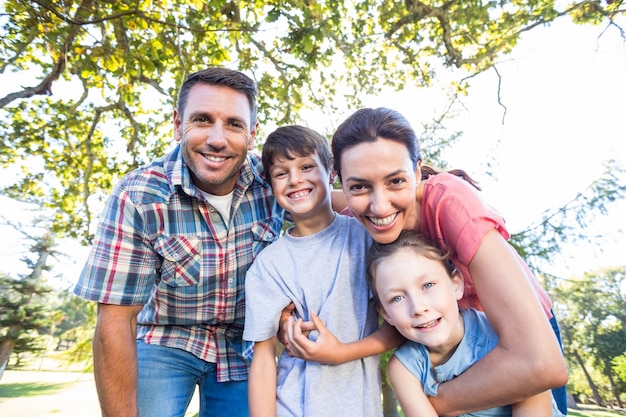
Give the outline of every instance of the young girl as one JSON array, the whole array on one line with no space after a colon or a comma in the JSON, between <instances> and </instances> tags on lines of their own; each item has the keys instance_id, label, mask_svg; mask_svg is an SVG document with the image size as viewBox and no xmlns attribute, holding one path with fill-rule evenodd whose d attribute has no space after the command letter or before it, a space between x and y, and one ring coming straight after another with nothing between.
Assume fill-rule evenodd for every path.
<instances>
[{"instance_id":1,"label":"young girl","mask_svg":"<svg viewBox=\"0 0 626 417\"><path fill-rule=\"evenodd\" d=\"M408 340L390 358L387 369L390 381L406 417L436 417L437 414L426 396L436 394L438 384L458 376L497 345L498 338L483 313L471 308L460 310L457 301L463 297L463 279L459 271L443 252L414 231L403 231L392 244L375 243L369 250L367 258L367 280L376 300L379 313ZM504 406L476 412L470 415L477 417L484 416L519 417L562 416L549 394L549 390L510 406Z\"/></svg>"},{"instance_id":2,"label":"young girl","mask_svg":"<svg viewBox=\"0 0 626 417\"><path fill-rule=\"evenodd\" d=\"M504 219L482 200L478 192L469 182L448 173L422 176L421 154L416 134L406 119L396 111L383 108L374 109L366 108L353 113L339 126L332 139L332 147L335 169L340 178L348 209L366 228L376 242L392 243L404 229L418 231L447 252L464 277L465 283L463 306L483 309L500 340L495 348L460 376L438 386L438 395L429 399L439 415L453 415L513 403L567 383L567 371L558 340L549 322L552 317L550 300L524 262L506 240L509 236ZM314 324L319 333L316 344L307 339L301 323L286 326L285 339L291 354L310 360L331 362L334 355L342 355L344 351L318 319ZM562 389L557 402L562 412L567 412Z\"/></svg>"}]
</instances>

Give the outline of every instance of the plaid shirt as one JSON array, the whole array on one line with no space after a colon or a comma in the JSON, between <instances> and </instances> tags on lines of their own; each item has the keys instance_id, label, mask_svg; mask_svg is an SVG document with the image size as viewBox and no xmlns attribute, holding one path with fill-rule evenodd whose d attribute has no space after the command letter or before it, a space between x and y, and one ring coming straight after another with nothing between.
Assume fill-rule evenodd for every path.
<instances>
[{"instance_id":1,"label":"plaid shirt","mask_svg":"<svg viewBox=\"0 0 626 417\"><path fill-rule=\"evenodd\" d=\"M120 305L145 305L137 319L137 338L147 343L183 349L204 360L217 364L218 381L246 380L251 354L251 344L242 340L245 307L244 280L247 269L261 250L279 237L284 213L276 203L269 186L260 175L261 165L258 157L249 154L241 170L233 195L230 225L226 224L219 213L207 203L193 185L179 145L170 154L125 176L115 188L105 207L91 252L74 291L80 297L101 303Z\"/></svg>"}]
</instances>

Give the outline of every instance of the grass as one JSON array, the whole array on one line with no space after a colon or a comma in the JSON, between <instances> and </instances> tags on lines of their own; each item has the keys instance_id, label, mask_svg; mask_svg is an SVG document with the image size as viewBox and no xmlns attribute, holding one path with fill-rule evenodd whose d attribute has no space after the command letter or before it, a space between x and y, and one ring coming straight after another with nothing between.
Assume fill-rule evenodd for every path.
<instances>
[{"instance_id":1,"label":"grass","mask_svg":"<svg viewBox=\"0 0 626 417\"><path fill-rule=\"evenodd\" d=\"M580 410L568 409L568 417L622 417L626 416L626 412L593 406L587 405L580 405Z\"/></svg>"},{"instance_id":2,"label":"grass","mask_svg":"<svg viewBox=\"0 0 626 417\"><path fill-rule=\"evenodd\" d=\"M12 383L0 385L0 398L33 397L43 395L51 395L62 390L67 386L71 385L71 383L46 383L27 382L23 383Z\"/></svg>"},{"instance_id":3,"label":"grass","mask_svg":"<svg viewBox=\"0 0 626 417\"><path fill-rule=\"evenodd\" d=\"M10 383L0 384L0 399L5 398L17 398L34 397L44 395L53 395L62 391L73 384L73 382L22 382L18 383ZM589 405L581 405L579 410L568 409L568 417L626 417L626 412ZM193 417L197 417L196 413Z\"/></svg>"}]
</instances>

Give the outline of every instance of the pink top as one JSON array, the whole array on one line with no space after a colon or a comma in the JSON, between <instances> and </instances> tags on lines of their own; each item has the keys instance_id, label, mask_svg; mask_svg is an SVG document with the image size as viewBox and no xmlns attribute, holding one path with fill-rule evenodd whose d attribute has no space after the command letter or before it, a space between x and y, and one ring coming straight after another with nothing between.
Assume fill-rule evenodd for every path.
<instances>
[{"instance_id":1,"label":"pink top","mask_svg":"<svg viewBox=\"0 0 626 417\"><path fill-rule=\"evenodd\" d=\"M461 308L472 307L481 309L472 279L468 269L468 265L476 253L485 235L494 227L507 241L509 236L504 219L494 209L481 199L479 193L466 181L452 174L446 173L441 173L436 175L432 175L426 180L423 193L420 233L427 236L443 249L450 252L451 258L463 276L465 283L465 292L460 304ZM548 317L551 317L551 301L533 273L511 245L511 250L519 261L531 283Z\"/></svg>"}]
</instances>

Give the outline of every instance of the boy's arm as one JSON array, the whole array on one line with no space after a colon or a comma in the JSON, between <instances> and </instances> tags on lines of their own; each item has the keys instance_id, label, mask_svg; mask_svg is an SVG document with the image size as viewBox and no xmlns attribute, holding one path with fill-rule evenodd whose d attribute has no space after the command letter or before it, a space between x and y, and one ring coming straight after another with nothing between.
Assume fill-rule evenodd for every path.
<instances>
[{"instance_id":1,"label":"boy's arm","mask_svg":"<svg viewBox=\"0 0 626 417\"><path fill-rule=\"evenodd\" d=\"M275 351L276 347L276 337L260 342L255 342L254 347L254 353L250 369L248 385L248 395L250 414L251 417L275 417L276 413L276 387L277 387Z\"/></svg>"},{"instance_id":2,"label":"boy's arm","mask_svg":"<svg viewBox=\"0 0 626 417\"><path fill-rule=\"evenodd\" d=\"M399 402L405 417L436 417L438 416L424 392L421 382L393 355L387 365L387 373L393 389Z\"/></svg>"},{"instance_id":3,"label":"boy's arm","mask_svg":"<svg viewBox=\"0 0 626 417\"><path fill-rule=\"evenodd\" d=\"M545 391L545 392L535 395L512 405L512 417L553 417L552 406L552 395L550 391Z\"/></svg>"},{"instance_id":4,"label":"boy's arm","mask_svg":"<svg viewBox=\"0 0 626 417\"><path fill-rule=\"evenodd\" d=\"M385 322L378 330L364 338L350 343L342 343L329 331L323 322L313 311L310 317L319 335L315 342L311 341L301 328L302 320L295 321L291 316L288 320L286 349L290 355L306 360L335 365L344 363L370 356L380 354L401 344L405 340L394 328Z\"/></svg>"}]
</instances>

